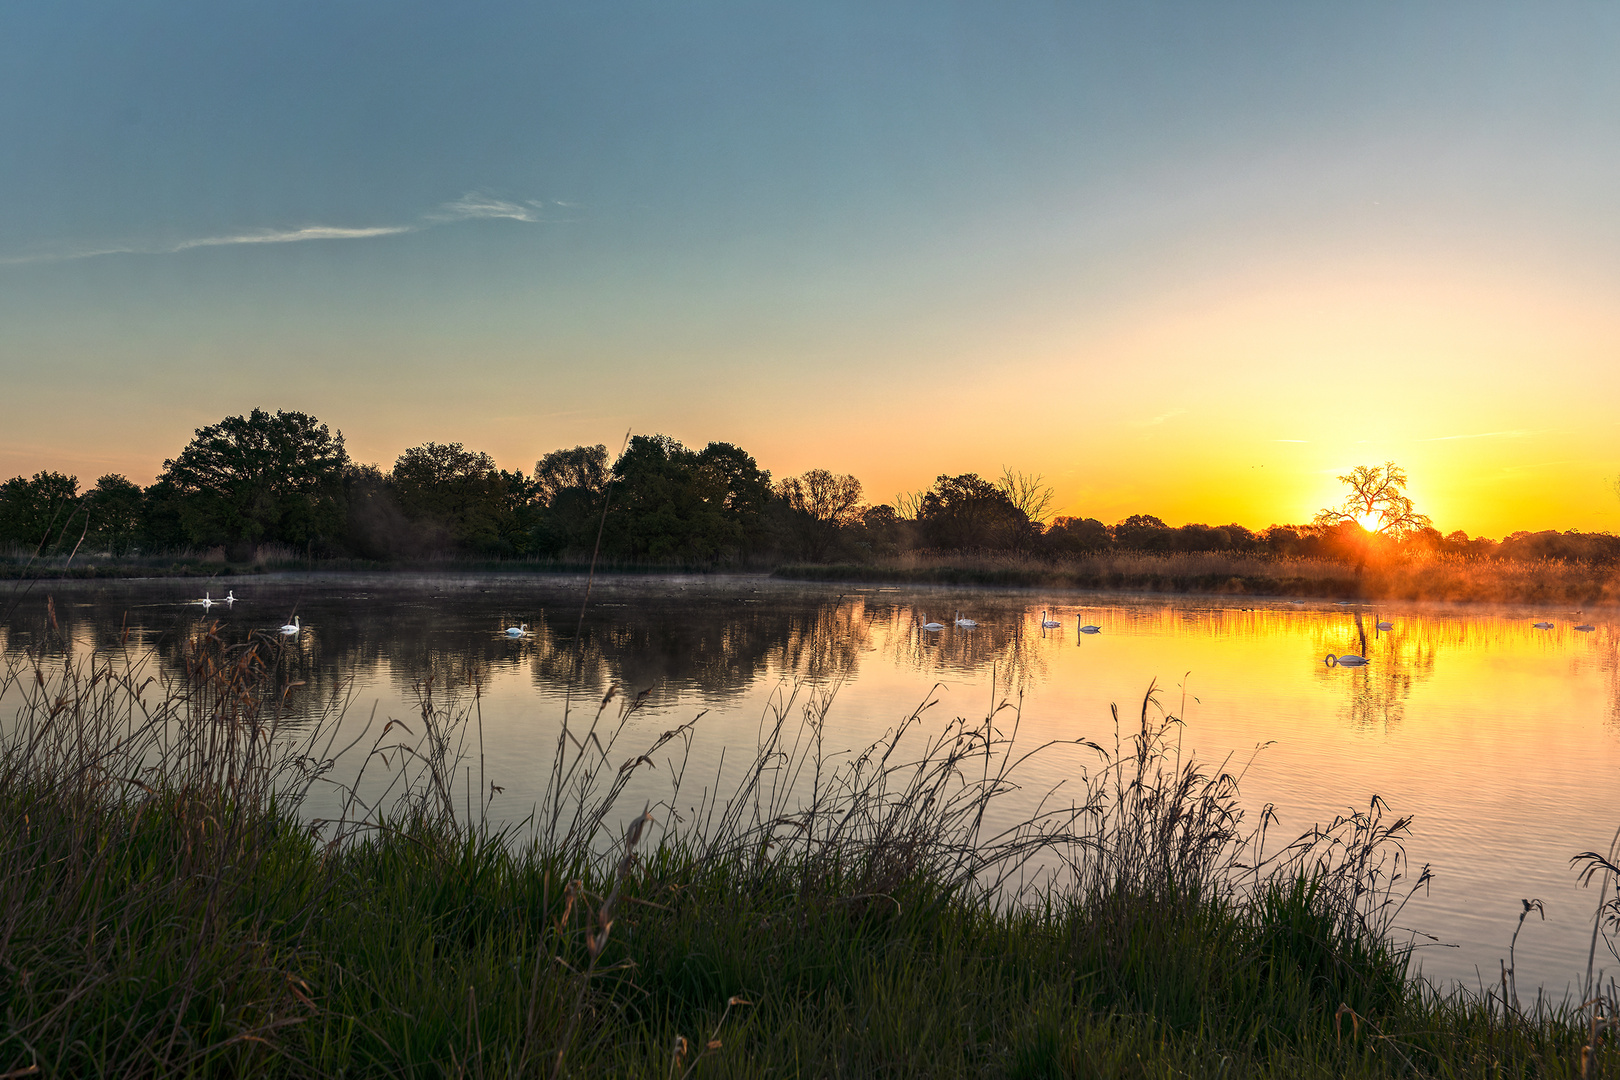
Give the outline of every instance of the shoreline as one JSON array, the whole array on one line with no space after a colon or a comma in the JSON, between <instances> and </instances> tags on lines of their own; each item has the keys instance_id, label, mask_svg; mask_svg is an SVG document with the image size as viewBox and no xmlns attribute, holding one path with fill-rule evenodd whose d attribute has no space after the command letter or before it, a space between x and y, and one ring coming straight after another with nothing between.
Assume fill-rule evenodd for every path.
<instances>
[{"instance_id":1,"label":"shoreline","mask_svg":"<svg viewBox=\"0 0 1620 1080\"><path fill-rule=\"evenodd\" d=\"M706 578L743 577L787 582L1042 589L1089 592L1256 598L1273 597L1325 600L1474 602L1620 606L1620 568L1549 561L1537 563L1435 561L1369 568L1359 583L1350 567L1318 560L1282 560L1190 554L1186 555L1113 555L1061 563L967 555L959 558L921 556L890 563L795 563L753 567L658 564L597 564L594 573L600 579L629 579L671 576ZM468 575L519 578L557 578L591 573L589 562L536 562L456 560L390 564L356 560L239 565L198 560L155 560L90 562L75 566L0 564L0 582L24 583L163 580L250 581L295 574L322 577L358 576L382 580L420 576Z\"/></svg>"}]
</instances>

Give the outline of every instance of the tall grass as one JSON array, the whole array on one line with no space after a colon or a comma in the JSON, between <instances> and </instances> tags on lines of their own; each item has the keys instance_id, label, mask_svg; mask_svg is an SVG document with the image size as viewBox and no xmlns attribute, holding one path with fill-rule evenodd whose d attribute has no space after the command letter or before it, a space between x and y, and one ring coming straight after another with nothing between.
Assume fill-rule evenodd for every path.
<instances>
[{"instance_id":1,"label":"tall grass","mask_svg":"<svg viewBox=\"0 0 1620 1080\"><path fill-rule=\"evenodd\" d=\"M564 1076L962 1075L1021 1076L1578 1075L1589 1043L1591 1068L1620 1066L1600 1030L1613 1004L1525 1008L1503 994L1441 996L1408 976L1409 942L1395 928L1403 900L1426 879L1404 863L1406 823L1377 802L1284 844L1240 811L1237 775L1181 751L1177 724L1151 691L1108 738L1022 747L1015 706L976 720L935 720L929 701L860 753L831 754L823 737L831 698L781 696L748 762L718 778L686 776L697 724L678 725L637 749L622 749L639 703L615 692L563 717L545 790L528 821L502 824L488 813L501 785L481 751L477 689L422 684L415 715L353 724L335 712L291 721L279 641L195 636L173 677L116 652L74 662L22 656L5 668L0 694L17 706L0 739L0 1075ZM1033 766L1057 755L1070 779L1031 808L1022 787Z\"/></svg>"},{"instance_id":2,"label":"tall grass","mask_svg":"<svg viewBox=\"0 0 1620 1080\"><path fill-rule=\"evenodd\" d=\"M1557 560L1525 562L1413 552L1368 566L1359 581L1352 565L1329 559L1279 557L1212 552L1168 553L1115 552L1057 558L1002 552L916 552L856 565L790 565L777 569L778 576L802 580L886 581L1230 594L1329 597L1361 596L1368 599L1586 604L1620 604L1620 567Z\"/></svg>"}]
</instances>

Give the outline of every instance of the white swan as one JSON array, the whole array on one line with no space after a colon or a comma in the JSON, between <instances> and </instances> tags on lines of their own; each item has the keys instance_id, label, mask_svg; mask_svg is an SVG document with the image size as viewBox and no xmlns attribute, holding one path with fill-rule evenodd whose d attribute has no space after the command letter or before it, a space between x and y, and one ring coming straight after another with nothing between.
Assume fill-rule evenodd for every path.
<instances>
[{"instance_id":1,"label":"white swan","mask_svg":"<svg viewBox=\"0 0 1620 1080\"><path fill-rule=\"evenodd\" d=\"M229 605L233 605L236 601L234 595L234 590L229 590L227 596L219 602Z\"/></svg>"},{"instance_id":2,"label":"white swan","mask_svg":"<svg viewBox=\"0 0 1620 1080\"><path fill-rule=\"evenodd\" d=\"M1573 629L1580 632L1592 632L1595 630L1595 626L1588 624L1581 624L1573 627Z\"/></svg>"},{"instance_id":3,"label":"white swan","mask_svg":"<svg viewBox=\"0 0 1620 1080\"><path fill-rule=\"evenodd\" d=\"M1325 657L1325 665L1330 666L1358 667L1367 665L1369 662L1367 658L1356 654L1349 654L1338 657L1331 653Z\"/></svg>"},{"instance_id":4,"label":"white swan","mask_svg":"<svg viewBox=\"0 0 1620 1080\"><path fill-rule=\"evenodd\" d=\"M1047 619L1047 613L1044 609L1041 614L1041 625L1043 629L1054 629L1060 627L1060 623L1055 620Z\"/></svg>"},{"instance_id":5,"label":"white swan","mask_svg":"<svg viewBox=\"0 0 1620 1080\"><path fill-rule=\"evenodd\" d=\"M1101 632L1101 627L1097 625L1083 624L1083 616L1077 616L1078 629L1079 633L1096 634Z\"/></svg>"},{"instance_id":6,"label":"white swan","mask_svg":"<svg viewBox=\"0 0 1620 1080\"><path fill-rule=\"evenodd\" d=\"M295 615L294 622L282 625L279 629L279 633L286 636L293 636L299 634L301 630L301 616Z\"/></svg>"},{"instance_id":7,"label":"white swan","mask_svg":"<svg viewBox=\"0 0 1620 1080\"><path fill-rule=\"evenodd\" d=\"M956 611L955 624L959 628L970 629L976 628L978 624L974 620L962 618L959 611Z\"/></svg>"},{"instance_id":8,"label":"white swan","mask_svg":"<svg viewBox=\"0 0 1620 1080\"><path fill-rule=\"evenodd\" d=\"M925 612L921 616L923 620L921 627L925 632L936 632L941 631L945 628L942 623L928 621Z\"/></svg>"},{"instance_id":9,"label":"white swan","mask_svg":"<svg viewBox=\"0 0 1620 1080\"><path fill-rule=\"evenodd\" d=\"M1544 621L1532 623L1532 627L1536 629L1553 629L1554 625L1552 622Z\"/></svg>"},{"instance_id":10,"label":"white swan","mask_svg":"<svg viewBox=\"0 0 1620 1080\"><path fill-rule=\"evenodd\" d=\"M505 631L506 636L514 638L528 636L527 624L520 624L519 626L507 627Z\"/></svg>"},{"instance_id":11,"label":"white swan","mask_svg":"<svg viewBox=\"0 0 1620 1080\"><path fill-rule=\"evenodd\" d=\"M1393 630L1393 624L1387 621L1380 621L1376 624L1377 630L1386 632Z\"/></svg>"},{"instance_id":12,"label":"white swan","mask_svg":"<svg viewBox=\"0 0 1620 1080\"><path fill-rule=\"evenodd\" d=\"M205 597L194 602L205 610L212 606L215 602L211 600L210 593L205 591Z\"/></svg>"}]
</instances>

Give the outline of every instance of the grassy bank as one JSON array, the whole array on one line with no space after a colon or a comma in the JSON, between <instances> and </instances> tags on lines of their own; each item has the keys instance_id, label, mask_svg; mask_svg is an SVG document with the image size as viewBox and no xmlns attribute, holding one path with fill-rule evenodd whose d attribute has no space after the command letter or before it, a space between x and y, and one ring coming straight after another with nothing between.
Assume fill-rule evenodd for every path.
<instances>
[{"instance_id":1,"label":"grassy bank","mask_svg":"<svg viewBox=\"0 0 1620 1080\"><path fill-rule=\"evenodd\" d=\"M1187 757L1150 692L1135 719L1105 741L1051 744L1032 753L1080 755L1071 783L1031 813L1005 813L1031 753L1015 745L1017 713L946 722L920 709L862 754L826 755L818 737L828 702L785 702L763 729L755 758L722 783L684 779L694 725L667 730L649 747L621 747L636 706L612 699L567 719L543 798L522 827L496 828L484 812L500 794L477 743L477 699L447 703L443 687L421 686L418 714L365 727L334 717L288 724L277 641L224 642L203 634L189 644L185 677L162 679L118 657L14 663L4 689L19 707L0 744L0 1075L563 1076L1578 1076L1590 1033L1581 1010L1517 1004L1515 987L1442 997L1412 979L1394 918L1423 875L1408 873L1400 846L1406 825L1378 805L1282 845L1242 820L1235 778ZM663 794L649 805L626 794L652 776ZM348 756L365 765L348 785L332 788ZM1599 1042L1598 1063L1615 1075L1620 1055ZM336 815L312 820L313 796Z\"/></svg>"},{"instance_id":2,"label":"grassy bank","mask_svg":"<svg viewBox=\"0 0 1620 1080\"><path fill-rule=\"evenodd\" d=\"M233 562L217 555L182 552L148 556L73 558L58 556L39 558L0 555L0 580L103 580L161 578L227 578L285 571L305 571L339 573L384 573L585 574L593 568L589 560L536 558L508 559L451 558L387 562L344 558L297 558L280 556ZM595 565L596 573L629 575L684 574L711 572L721 568L714 565L690 566L677 563L628 562L604 560Z\"/></svg>"},{"instance_id":3,"label":"grassy bank","mask_svg":"<svg viewBox=\"0 0 1620 1080\"><path fill-rule=\"evenodd\" d=\"M776 576L792 580L1000 586L1238 595L1405 600L1553 603L1568 605L1620 603L1620 568L1558 561L1527 562L1443 557L1414 557L1367 567L1358 583L1353 566L1328 560L1200 553L1164 554L1112 553L1058 560L995 553L979 554L917 553L869 563L836 565L798 564L777 568Z\"/></svg>"},{"instance_id":4,"label":"grassy bank","mask_svg":"<svg viewBox=\"0 0 1620 1080\"><path fill-rule=\"evenodd\" d=\"M860 563L727 566L607 561L596 564L596 573L623 575L687 574L751 568L787 580L1127 591L1222 595L1557 604L1567 606L1620 604L1620 567L1552 560L1534 562L1414 555L1367 567L1358 583L1353 565L1329 560L1212 553L1112 553L1056 559L1005 553L912 553ZM238 563L195 552L121 558L34 558L0 555L0 580L107 579L158 577L220 579L282 571L409 573L582 574L592 569L589 561L561 559L495 559L453 558L387 563L350 559L302 559L280 550L272 556Z\"/></svg>"}]
</instances>

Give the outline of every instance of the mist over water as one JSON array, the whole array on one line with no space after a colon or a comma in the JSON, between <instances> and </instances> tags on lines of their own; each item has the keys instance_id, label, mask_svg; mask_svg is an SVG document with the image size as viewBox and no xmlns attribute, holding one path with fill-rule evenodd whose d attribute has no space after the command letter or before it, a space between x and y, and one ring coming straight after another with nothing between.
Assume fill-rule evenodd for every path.
<instances>
[{"instance_id":1,"label":"mist over water","mask_svg":"<svg viewBox=\"0 0 1620 1080\"><path fill-rule=\"evenodd\" d=\"M1415 816L1407 850L1414 870L1429 863L1436 878L1407 908L1401 923L1440 941L1419 951L1423 971L1433 979L1494 982L1524 898L1544 899L1548 918L1527 922L1518 942L1519 983L1559 996L1584 978L1596 892L1578 888L1568 860L1583 850L1607 850L1620 818L1620 612L1391 604L1360 608L1316 602L872 586L799 585L752 577L599 578L581 618L584 578L289 576L210 582L34 583L0 604L0 650L74 660L104 649L174 671L188 636L211 631L232 642L299 617L303 630L287 643L281 674L294 718L344 709L355 734L367 718L412 720L420 690L478 709L487 779L502 787L492 812L514 822L528 814L547 777L565 703L588 717L611 686L644 699L612 755L634 757L661 732L702 714L687 775L709 783L723 764L751 758L763 716L833 693L825 734L828 751L859 750L932 697L925 724L981 715L1003 700L1017 705L1020 743L1084 737L1113 746L1113 703L1130 726L1152 684L1164 709L1183 719L1182 745L1242 773L1243 796L1253 815L1273 804L1277 844L1379 795L1395 813ZM1024 778L1029 804L1094 760L1075 747L1048 756ZM1364 651L1366 667L1329 666L1323 657ZM231 607L194 605L203 590L240 598ZM1598 967L1620 968L1600 942ZM668 774L648 774L652 798ZM978 626L955 626L958 611Z\"/></svg>"}]
</instances>

